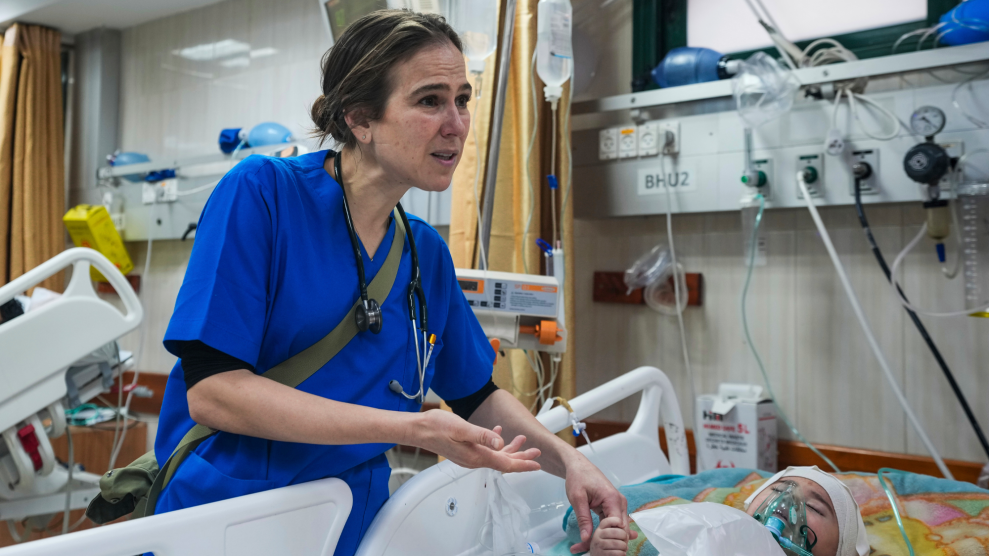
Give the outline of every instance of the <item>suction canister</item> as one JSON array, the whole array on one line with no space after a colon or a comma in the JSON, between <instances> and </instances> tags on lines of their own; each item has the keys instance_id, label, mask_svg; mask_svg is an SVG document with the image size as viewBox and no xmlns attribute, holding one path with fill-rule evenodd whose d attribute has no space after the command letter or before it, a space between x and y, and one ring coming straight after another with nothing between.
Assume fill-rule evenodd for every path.
<instances>
[{"instance_id":1,"label":"suction canister","mask_svg":"<svg viewBox=\"0 0 989 556\"><path fill-rule=\"evenodd\" d=\"M973 310L972 316L989 318L989 312L977 310L984 307L989 299L989 182L959 185L957 195L961 230L965 299L965 307Z\"/></svg>"}]
</instances>

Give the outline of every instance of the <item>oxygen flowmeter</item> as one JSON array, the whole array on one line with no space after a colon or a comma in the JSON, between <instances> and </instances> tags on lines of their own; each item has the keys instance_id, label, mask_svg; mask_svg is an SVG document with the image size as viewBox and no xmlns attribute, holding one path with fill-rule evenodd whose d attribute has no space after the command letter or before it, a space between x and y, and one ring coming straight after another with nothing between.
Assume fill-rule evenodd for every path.
<instances>
[{"instance_id":1,"label":"oxygen flowmeter","mask_svg":"<svg viewBox=\"0 0 989 556\"><path fill-rule=\"evenodd\" d=\"M917 134L925 137L925 142L916 145L907 151L904 160L904 172L913 180L919 183L928 185L930 194L934 199L940 196L939 182L948 172L952 163L950 157L945 149L934 142L934 136L944 128L945 122L945 115L943 111L933 106L925 106L916 110L911 117L910 121L912 130Z\"/></svg>"},{"instance_id":2,"label":"oxygen flowmeter","mask_svg":"<svg viewBox=\"0 0 989 556\"><path fill-rule=\"evenodd\" d=\"M923 106L913 113L910 120L911 127L914 132L925 137L925 141L909 149L904 157L903 168L908 177L917 182L927 186L928 199L924 204L927 214L927 230L929 237L938 242L937 246L938 256L943 264L945 258L943 241L950 233L951 216L947 200L941 199L940 181L952 170L955 162L943 147L934 142L934 136L943 130L946 122L946 116L942 110L933 106Z\"/></svg>"}]
</instances>

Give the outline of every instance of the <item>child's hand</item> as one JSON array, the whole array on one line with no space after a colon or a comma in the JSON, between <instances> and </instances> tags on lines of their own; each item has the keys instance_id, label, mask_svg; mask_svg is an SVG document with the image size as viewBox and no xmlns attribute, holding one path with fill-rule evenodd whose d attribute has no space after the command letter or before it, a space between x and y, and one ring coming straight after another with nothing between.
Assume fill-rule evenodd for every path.
<instances>
[{"instance_id":1,"label":"child's hand","mask_svg":"<svg viewBox=\"0 0 989 556\"><path fill-rule=\"evenodd\" d=\"M628 546L628 535L623 527L622 520L617 517L610 517L601 521L591 540L590 551L590 556L625 556Z\"/></svg>"}]
</instances>

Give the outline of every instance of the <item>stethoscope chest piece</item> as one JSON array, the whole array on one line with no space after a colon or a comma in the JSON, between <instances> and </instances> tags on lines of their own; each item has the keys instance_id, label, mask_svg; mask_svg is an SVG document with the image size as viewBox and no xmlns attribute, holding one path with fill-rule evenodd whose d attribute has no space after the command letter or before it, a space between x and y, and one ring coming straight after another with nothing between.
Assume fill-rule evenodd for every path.
<instances>
[{"instance_id":1,"label":"stethoscope chest piece","mask_svg":"<svg viewBox=\"0 0 989 556\"><path fill-rule=\"evenodd\" d=\"M368 299L366 303L359 303L357 306L355 316L356 325L361 332L370 331L375 334L380 333L383 321L380 307L376 300L372 299Z\"/></svg>"}]
</instances>

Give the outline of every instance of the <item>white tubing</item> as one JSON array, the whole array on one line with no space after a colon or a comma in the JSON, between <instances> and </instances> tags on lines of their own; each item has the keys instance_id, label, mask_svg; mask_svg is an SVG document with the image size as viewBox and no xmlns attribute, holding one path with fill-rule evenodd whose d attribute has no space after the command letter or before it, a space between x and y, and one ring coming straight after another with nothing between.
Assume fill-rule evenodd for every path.
<instances>
[{"instance_id":1,"label":"white tubing","mask_svg":"<svg viewBox=\"0 0 989 556\"><path fill-rule=\"evenodd\" d=\"M901 124L897 116L881 105L866 96L855 93L849 90L847 93L852 113L854 118L858 124L861 131L870 138L880 141L889 141L895 139L899 134ZM870 132L860 118L857 102L858 101L872 106L892 122L893 128L884 135L877 135Z\"/></svg>"},{"instance_id":2,"label":"white tubing","mask_svg":"<svg viewBox=\"0 0 989 556\"><path fill-rule=\"evenodd\" d=\"M933 317L951 317L966 316L985 311L989 311L989 304L984 304L978 307L958 311L944 312L933 312L919 308L909 302L900 292L897 287L903 288L897 282L895 278L903 262L906 255L913 250L926 234L927 230L927 226L925 221L916 237L896 256L890 271L893 278L890 284L898 300L902 304L908 309L918 314Z\"/></svg>"},{"instance_id":3,"label":"white tubing","mask_svg":"<svg viewBox=\"0 0 989 556\"><path fill-rule=\"evenodd\" d=\"M922 426L910 407L893 374L878 344L868 323L825 226L814 204L803 177L802 172L797 172L796 178L808 209L835 267L837 273L858 320L890 386L908 419L930 454L944 477L953 480L953 476L927 435Z\"/></svg>"},{"instance_id":4,"label":"white tubing","mask_svg":"<svg viewBox=\"0 0 989 556\"><path fill-rule=\"evenodd\" d=\"M690 388L691 398L691 420L694 430L698 430L696 420L696 403L697 397L695 386L694 374L691 366L683 317L683 310L687 304L687 299L681 297L681 293L689 297L689 292L681 292L680 282L673 235L672 222L672 205L673 199L670 187L668 185L664 188L666 192L666 225L668 241L671 255L675 300L682 352ZM667 176L665 169L666 146L664 145L664 152L660 154L660 159L663 175Z\"/></svg>"},{"instance_id":5,"label":"white tubing","mask_svg":"<svg viewBox=\"0 0 989 556\"><path fill-rule=\"evenodd\" d=\"M947 279L952 280L956 277L961 267L961 261L963 257L964 245L961 232L962 228L957 213L957 201L949 201L949 210L951 214L952 224L956 232L954 235L956 242L957 250L953 267L950 270L942 263L941 268L942 273ZM957 192L957 185L954 190Z\"/></svg>"},{"instance_id":6,"label":"white tubing","mask_svg":"<svg viewBox=\"0 0 989 556\"><path fill-rule=\"evenodd\" d=\"M475 98L475 104L474 111L471 118L471 130L475 145L476 157L476 164L475 179L473 185L473 198L476 210L477 222L477 243L479 247L479 263L478 268L486 272L488 269L488 262L483 240L484 230L484 222L479 201L478 184L479 186L481 167L481 155L480 144L478 143L475 118L479 102L480 94ZM475 79L480 79L479 73Z\"/></svg>"},{"instance_id":7,"label":"white tubing","mask_svg":"<svg viewBox=\"0 0 989 556\"><path fill-rule=\"evenodd\" d=\"M529 143L526 151L524 168L526 181L530 195L530 203L529 210L523 232L522 239L522 250L523 270L527 275L529 272L527 264L527 249L529 242L527 238L534 214L534 210L536 201L536 194L531 177L531 156L533 149L538 128L538 99L535 82L536 70L537 53L534 49L530 69L530 74L531 90L533 102L533 128Z\"/></svg>"}]
</instances>

